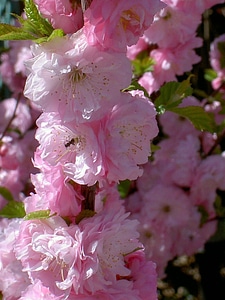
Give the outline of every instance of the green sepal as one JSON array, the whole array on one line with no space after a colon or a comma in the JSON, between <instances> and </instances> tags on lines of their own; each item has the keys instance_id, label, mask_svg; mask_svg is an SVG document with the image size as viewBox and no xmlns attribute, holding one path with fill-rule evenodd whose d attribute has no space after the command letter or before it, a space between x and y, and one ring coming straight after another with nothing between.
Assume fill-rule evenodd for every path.
<instances>
[{"instance_id":1,"label":"green sepal","mask_svg":"<svg viewBox=\"0 0 225 300\"><path fill-rule=\"evenodd\" d=\"M136 76L140 77L141 76L145 73L147 72L151 72L153 71L155 62L154 61L149 55L149 51L147 50L143 50L145 51L140 52L135 59L131 62L133 67L133 72Z\"/></svg>"},{"instance_id":2,"label":"green sepal","mask_svg":"<svg viewBox=\"0 0 225 300\"><path fill-rule=\"evenodd\" d=\"M211 69L205 69L204 77L207 81L212 82L216 77L217 79L217 72L215 70Z\"/></svg>"},{"instance_id":3,"label":"green sepal","mask_svg":"<svg viewBox=\"0 0 225 300\"><path fill-rule=\"evenodd\" d=\"M52 216L51 214L50 216L51 211L49 209L47 210L40 210L29 213L24 216L24 220L42 219L46 219Z\"/></svg>"}]
</instances>

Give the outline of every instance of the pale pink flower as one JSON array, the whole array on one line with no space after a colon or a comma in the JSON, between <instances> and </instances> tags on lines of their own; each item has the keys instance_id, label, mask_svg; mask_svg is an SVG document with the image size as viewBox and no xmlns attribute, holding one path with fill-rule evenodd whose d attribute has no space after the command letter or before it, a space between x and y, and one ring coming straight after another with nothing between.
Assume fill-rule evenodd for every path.
<instances>
[{"instance_id":1,"label":"pale pink flower","mask_svg":"<svg viewBox=\"0 0 225 300\"><path fill-rule=\"evenodd\" d=\"M59 217L54 217L44 220L35 220L22 222L17 240L16 242L15 251L17 259L22 263L24 271L28 272L29 276L32 281L39 279L43 285L49 288L50 292L57 296L65 295L63 299L66 299L70 292L73 279L77 270L73 268L77 258L79 257L81 237L79 228L76 226L69 228L73 231L68 231L69 229L64 220Z\"/></svg>"},{"instance_id":2,"label":"pale pink flower","mask_svg":"<svg viewBox=\"0 0 225 300\"><path fill-rule=\"evenodd\" d=\"M190 194L193 204L197 206L203 206L205 210L206 210L210 217L214 217L215 213L214 202L216 198L216 189L225 190L225 180L224 176L225 168L225 155L211 155L204 159L198 167L193 175L193 183L191 187Z\"/></svg>"},{"instance_id":3,"label":"pale pink flower","mask_svg":"<svg viewBox=\"0 0 225 300\"><path fill-rule=\"evenodd\" d=\"M31 72L27 79L24 94L37 104L41 106L44 111L49 112L59 112L62 118L66 120L79 119L80 122L90 119L93 113L97 111L97 118L102 117L108 109L117 103L117 99L121 89L126 88L130 83L132 75L130 64L125 54L115 53L104 51L100 51L95 47L88 45L86 38L81 30L73 35L55 39L47 43L40 45L33 49L35 57L26 63Z\"/></svg>"},{"instance_id":4,"label":"pale pink flower","mask_svg":"<svg viewBox=\"0 0 225 300\"><path fill-rule=\"evenodd\" d=\"M62 296L62 299L66 299L70 293L77 295L89 295L104 291L112 293L123 292L133 288L132 276L132 269L130 270L125 260L127 255L143 248L142 244L137 240L138 236L136 229L137 225L137 221L127 219L129 214L124 212L122 208L119 210L115 207L111 205L106 205L105 209L100 213L90 218L83 219L78 225L72 225L68 226L60 217L52 217L48 219L27 221L22 222L16 243L15 250L17 259L22 262L23 267L33 281L39 279L44 286L48 287L50 292L57 296ZM134 274L134 282L137 276L138 275Z\"/></svg>"},{"instance_id":5,"label":"pale pink flower","mask_svg":"<svg viewBox=\"0 0 225 300\"><path fill-rule=\"evenodd\" d=\"M62 123L58 113L43 113L37 121L38 128L36 134L36 139L39 141L40 145L37 150L40 154L41 159L53 166L60 164L63 166L63 170L66 176L67 176L79 184L84 184L93 185L96 181L98 176L100 176L102 172L102 161L101 150L97 141L97 137L94 132L90 124L92 123L78 124L76 122Z\"/></svg>"},{"instance_id":6,"label":"pale pink flower","mask_svg":"<svg viewBox=\"0 0 225 300\"><path fill-rule=\"evenodd\" d=\"M190 221L186 225L176 232L177 235L175 239L176 241L174 244L174 250L176 253L176 255L184 255L184 254L189 256L197 253L204 250L205 243L215 234L217 227L217 221L210 221L205 223L201 226L201 215L196 207L193 206L192 209Z\"/></svg>"},{"instance_id":7,"label":"pale pink flower","mask_svg":"<svg viewBox=\"0 0 225 300\"><path fill-rule=\"evenodd\" d=\"M166 82L173 81L177 81L176 75L182 75L183 73L191 70L193 65L200 61L200 57L195 53L194 48L197 48L201 46L202 42L200 38L194 36L189 40L185 43L173 48L160 48L152 50L149 56L154 60L153 71L144 73L142 77L139 79L139 83L146 89L149 94L153 92L158 90Z\"/></svg>"},{"instance_id":8,"label":"pale pink flower","mask_svg":"<svg viewBox=\"0 0 225 300\"><path fill-rule=\"evenodd\" d=\"M1 57L0 73L3 81L8 86L11 91L15 93L19 93L23 91L24 86L26 78L26 69L24 63L24 62L32 57L32 53L30 49L31 42L29 41L9 41L9 45L10 49L8 52L2 54Z\"/></svg>"},{"instance_id":9,"label":"pale pink flower","mask_svg":"<svg viewBox=\"0 0 225 300\"><path fill-rule=\"evenodd\" d=\"M87 35L88 43L94 45L98 45L106 49L111 49L115 51L121 51L126 52L126 47L135 44L143 33L150 25L153 20L154 13L163 6L159 1L142 1L132 0L128 1L124 0L121 1L117 0L108 0L103 2L100 0L93 0L89 8L84 12L84 26L85 34Z\"/></svg>"},{"instance_id":10,"label":"pale pink flower","mask_svg":"<svg viewBox=\"0 0 225 300\"><path fill-rule=\"evenodd\" d=\"M53 27L53 28L58 29L63 29L63 30L66 34L69 33L73 33L80 29L83 25L83 16L81 8L77 7L75 3L69 0L36 0L34 1L42 15L49 20Z\"/></svg>"},{"instance_id":11,"label":"pale pink flower","mask_svg":"<svg viewBox=\"0 0 225 300\"><path fill-rule=\"evenodd\" d=\"M219 49L218 46L219 43L224 44L225 42L225 34L223 34L218 37L214 39L210 46L210 63L214 70L217 71L217 72L223 70L221 69L225 69L221 66L221 59L223 58L222 54Z\"/></svg>"},{"instance_id":12,"label":"pale pink flower","mask_svg":"<svg viewBox=\"0 0 225 300\"><path fill-rule=\"evenodd\" d=\"M138 291L138 296L143 300L152 299L150 300L158 299L157 294L157 283L156 264L151 261L147 261L145 256L144 255L143 251L136 251L126 257L126 260L130 269L131 269L131 274L133 278L134 284L134 285L133 289Z\"/></svg>"},{"instance_id":13,"label":"pale pink flower","mask_svg":"<svg viewBox=\"0 0 225 300\"><path fill-rule=\"evenodd\" d=\"M14 247L16 239L19 233L19 227L23 219L11 219L13 220L5 219L1 219L0 224L1 231L0 234L0 289L3 295L3 299L8 300L17 300L20 296L22 291L26 289L26 288L30 283L27 273L22 271L22 267L21 262L16 259L14 252Z\"/></svg>"},{"instance_id":14,"label":"pale pink flower","mask_svg":"<svg viewBox=\"0 0 225 300\"><path fill-rule=\"evenodd\" d=\"M215 5L220 3L224 3L224 0L197 0L199 1L191 0L162 0L163 2L172 7L183 11L187 13L194 12L199 14L200 15L206 10Z\"/></svg>"},{"instance_id":15,"label":"pale pink flower","mask_svg":"<svg viewBox=\"0 0 225 300\"><path fill-rule=\"evenodd\" d=\"M194 135L188 135L182 139L171 138L164 140L158 144L160 148L155 154L155 162L157 163L164 164L164 170L161 170L161 177L164 182L168 182L167 177L172 183L181 187L185 187L187 188L191 186L193 181L193 177L198 167L201 162L200 152L200 142L198 138Z\"/></svg>"},{"instance_id":16,"label":"pale pink flower","mask_svg":"<svg viewBox=\"0 0 225 300\"><path fill-rule=\"evenodd\" d=\"M35 175L31 175L31 179L33 184L35 188L36 194L31 194L31 196L26 198L24 201L26 213L28 213L39 210L45 210L50 209L51 213L52 214L56 213L61 216L65 216L70 217L78 215L81 209L81 203L83 198L79 192L78 186L74 182L70 182L68 176L66 178L61 165L55 166L49 166L49 169Z\"/></svg>"},{"instance_id":17,"label":"pale pink flower","mask_svg":"<svg viewBox=\"0 0 225 300\"><path fill-rule=\"evenodd\" d=\"M105 168L108 180L111 181L115 181L128 179L132 180L142 175L143 171L140 165L144 164L147 162L151 152L150 149L150 142L158 133L158 128L156 120L156 112L153 104L148 100L137 95L133 97L129 94L121 94L120 103L113 108L106 121L104 127L105 132L104 136L105 152L106 158L104 162L106 166Z\"/></svg>"},{"instance_id":18,"label":"pale pink flower","mask_svg":"<svg viewBox=\"0 0 225 300\"><path fill-rule=\"evenodd\" d=\"M178 46L182 44L186 44L195 34L196 29L198 25L201 21L201 14L196 14L192 10L193 14L188 14L182 11L174 9L171 7L166 7L159 11L154 17L154 21L150 27L145 31L144 36L145 40L150 44L157 44L161 48L174 48L174 49Z\"/></svg>"},{"instance_id":19,"label":"pale pink flower","mask_svg":"<svg viewBox=\"0 0 225 300\"><path fill-rule=\"evenodd\" d=\"M215 78L212 82L212 87L216 90L220 88L224 95L225 70L225 68L223 64L222 63L223 55L219 49L219 44L225 44L225 34L222 34L213 41L210 46L210 62L212 67L217 73L217 78Z\"/></svg>"},{"instance_id":20,"label":"pale pink flower","mask_svg":"<svg viewBox=\"0 0 225 300\"><path fill-rule=\"evenodd\" d=\"M31 111L28 105L23 101L24 99L7 98L0 102L0 132L3 132L10 121L12 117L15 110L16 110L15 116L10 124L10 127L8 132L6 133L11 135L18 136L18 132L24 134L31 126L34 120L33 120L31 115ZM17 102L18 100L18 104L17 106Z\"/></svg>"},{"instance_id":21,"label":"pale pink flower","mask_svg":"<svg viewBox=\"0 0 225 300\"><path fill-rule=\"evenodd\" d=\"M182 226L187 223L190 217L190 213L191 203L188 197L183 190L174 186L167 186L162 184L158 184L146 193L143 197L143 202L142 215L147 214L149 222L154 222L166 227L172 227L174 228Z\"/></svg>"},{"instance_id":22,"label":"pale pink flower","mask_svg":"<svg viewBox=\"0 0 225 300\"><path fill-rule=\"evenodd\" d=\"M138 230L140 233L140 240L143 244L145 248L146 258L151 260L152 262L156 263L156 267L158 278L162 278L165 277L165 269L168 263L168 261L174 258L174 254L172 250L172 246L174 241L172 233L174 233L174 227L173 230L169 227L162 226L162 224L157 224L154 222L149 222L148 218L144 218L141 214L136 214L132 217L139 219L140 225L138 226Z\"/></svg>"}]
</instances>

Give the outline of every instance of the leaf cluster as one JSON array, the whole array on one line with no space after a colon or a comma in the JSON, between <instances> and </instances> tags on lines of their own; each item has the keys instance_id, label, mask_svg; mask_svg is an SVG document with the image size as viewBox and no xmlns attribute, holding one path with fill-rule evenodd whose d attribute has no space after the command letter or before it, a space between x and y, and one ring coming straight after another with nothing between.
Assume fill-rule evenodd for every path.
<instances>
[{"instance_id":1,"label":"leaf cluster","mask_svg":"<svg viewBox=\"0 0 225 300\"><path fill-rule=\"evenodd\" d=\"M11 14L16 17L21 27L17 27L9 24L5 24L1 23L0 26L0 40L4 41L5 40L31 40L37 42L35 43L40 43L52 39L55 35L60 36L64 35L63 30L59 29L54 30L51 24L46 19L42 17L33 1L34 0L24 0L24 11L26 15L26 19L22 17L15 14Z\"/></svg>"}]
</instances>

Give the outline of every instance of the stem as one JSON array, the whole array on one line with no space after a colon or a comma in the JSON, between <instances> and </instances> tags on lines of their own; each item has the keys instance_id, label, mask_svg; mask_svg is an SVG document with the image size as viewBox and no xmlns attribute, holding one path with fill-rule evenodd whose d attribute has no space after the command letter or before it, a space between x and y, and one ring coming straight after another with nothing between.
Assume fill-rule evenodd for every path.
<instances>
[{"instance_id":1,"label":"stem","mask_svg":"<svg viewBox=\"0 0 225 300\"><path fill-rule=\"evenodd\" d=\"M4 130L0 138L0 142L6 134L8 130L10 127L10 126L16 115L16 111L21 97L21 92L18 96L18 98L16 102L15 108L14 109L13 114Z\"/></svg>"},{"instance_id":2,"label":"stem","mask_svg":"<svg viewBox=\"0 0 225 300\"><path fill-rule=\"evenodd\" d=\"M95 199L96 189L97 185L96 184L92 186L82 185L81 188L81 193L84 197L85 198L82 202L82 210L90 210L94 211L95 209Z\"/></svg>"}]
</instances>

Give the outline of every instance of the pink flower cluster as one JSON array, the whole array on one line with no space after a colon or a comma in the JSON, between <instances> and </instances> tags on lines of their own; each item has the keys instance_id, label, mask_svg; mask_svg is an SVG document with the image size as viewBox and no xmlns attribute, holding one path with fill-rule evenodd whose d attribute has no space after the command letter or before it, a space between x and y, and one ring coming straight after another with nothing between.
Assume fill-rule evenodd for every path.
<instances>
[{"instance_id":1,"label":"pink flower cluster","mask_svg":"<svg viewBox=\"0 0 225 300\"><path fill-rule=\"evenodd\" d=\"M157 275L163 278L167 262L178 255L190 255L200 250L216 229L214 202L218 190L225 190L225 153L211 155L210 151L214 145L218 135L198 131L186 120L168 111L156 120L156 110L153 103L140 90L128 91L133 78L131 61L143 50L149 51L149 58L154 61L153 71L144 73L138 81L150 94L157 90L167 81L176 80L176 76L190 70L200 59L193 50L203 43L195 33L204 10L221 1L149 0L99 0L85 1L33 0L41 15L50 22L54 29L62 29L65 36L58 36L39 44L22 43L10 43L10 51L1 55L0 74L13 93L12 98L0 102L0 186L6 187L17 201L22 201L27 215L25 219L0 219L0 289L4 300L83 300L140 300L157 300ZM224 118L220 102L214 101L209 104L205 100L200 103L195 97L187 97L181 105L200 106L213 114L219 126ZM224 80L223 67L219 63L222 58L217 46L224 39L220 36L211 47L211 62L220 80ZM135 191L122 201L116 185L124 180L135 182ZM159 134L158 123L161 130L157 150L151 158L151 142ZM7 204L6 199L0 195L0 210ZM23 90L26 99L20 95Z\"/></svg>"},{"instance_id":2,"label":"pink flower cluster","mask_svg":"<svg viewBox=\"0 0 225 300\"><path fill-rule=\"evenodd\" d=\"M141 37L139 43L129 48L127 55L131 60L135 59L136 55L143 50L149 51L149 56L153 61L153 71L145 72L138 82L147 90L149 94L159 89L165 82L176 81L176 76L182 75L183 73L191 70L193 65L199 62L201 58L195 53L195 48L198 48L202 46L202 39L196 36L196 30L201 21L201 16L204 11L219 2L223 3L223 1L188 1L180 0L172 1L162 0L167 6L163 8L154 15L154 21L144 33L143 37Z\"/></svg>"},{"instance_id":3,"label":"pink flower cluster","mask_svg":"<svg viewBox=\"0 0 225 300\"><path fill-rule=\"evenodd\" d=\"M216 139L215 135L208 133L203 133L195 129L190 122L177 116L171 112L167 112L159 118L162 130L167 137L161 140L157 145L160 148L154 154L154 160L145 165L143 176L137 180L137 191L129 196L126 202L127 210L132 212L132 218L140 220L139 230L141 236L140 238L145 247L147 256L157 264L157 270L160 277L164 277L166 268L168 261L179 255L191 255L203 249L206 242L215 232L217 227L216 214L214 204L218 190L225 190L225 180L224 176L225 168L225 153L211 155L207 156L210 149L214 144ZM224 114L219 115L221 108L216 102L212 105L206 105L205 109L214 113L219 124L224 118ZM189 97L183 100L182 106L195 105L200 105L199 101L193 97Z\"/></svg>"},{"instance_id":4,"label":"pink flower cluster","mask_svg":"<svg viewBox=\"0 0 225 300\"><path fill-rule=\"evenodd\" d=\"M18 294L14 297L11 286L7 295L3 286L2 290L5 299L35 299L64 299L131 299L136 300L157 299L155 264L145 258L143 245L138 241L137 222L128 218L117 190L117 182L127 179L135 180L143 174L143 167L151 153L150 142L158 133L155 106L141 93L134 94L124 91L132 81L132 67L126 55L127 46L133 45L149 26L153 20L153 16L160 7L160 3L153 1L103 1L93 0L88 8L83 12L80 7L66 0L63 6L61 1L36 1L35 2L41 14L50 21L53 27L63 29L65 35L40 44L31 46L32 57L24 61L28 72L23 94L42 112L37 120L36 138L39 144L34 153L33 164L41 172L30 175L35 191L23 200L26 212L32 219L21 221L15 233L15 238L8 248L8 257L14 258L4 266L12 269L14 262L18 262L19 274L24 274L24 286L19 283ZM39 213L50 211L50 216L41 218Z\"/></svg>"}]
</instances>

